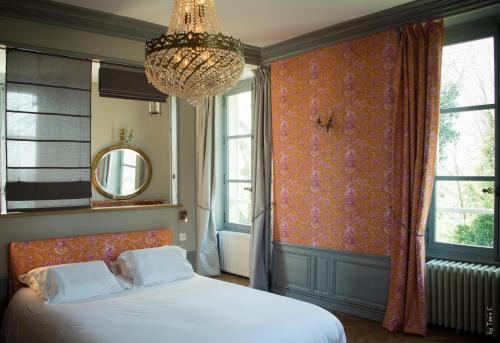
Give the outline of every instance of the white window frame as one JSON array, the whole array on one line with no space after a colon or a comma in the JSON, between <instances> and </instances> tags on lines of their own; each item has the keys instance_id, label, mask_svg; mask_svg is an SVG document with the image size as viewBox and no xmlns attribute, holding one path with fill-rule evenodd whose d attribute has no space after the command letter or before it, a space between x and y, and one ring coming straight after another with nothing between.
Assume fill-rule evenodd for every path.
<instances>
[{"instance_id":1,"label":"white window frame","mask_svg":"<svg viewBox=\"0 0 500 343\"><path fill-rule=\"evenodd\" d=\"M499 234L499 197L498 193L500 165L500 134L499 101L499 81L500 77L499 72L499 36L498 29L490 23L484 24L480 23L476 25L468 24L445 31L445 45L449 45L492 37L494 38L495 87L495 103L493 104L444 109L440 112L458 112L465 113L470 111L485 110L491 109L495 111L495 176L442 176L436 175L434 182L434 189L430 207L427 232L427 257L475 263L483 263L500 265ZM493 248L471 246L439 242L435 240L436 228L436 201L435 197L436 183L439 181L494 181L495 185L494 212L494 229Z\"/></svg>"},{"instance_id":2,"label":"white window frame","mask_svg":"<svg viewBox=\"0 0 500 343\"><path fill-rule=\"evenodd\" d=\"M233 89L222 96L223 116L223 157L222 155L224 173L223 177L224 187L224 216L223 214L224 221L223 225L225 230L249 233L252 225L245 225L229 222L229 185L232 183L252 183L253 174L250 180L232 180L228 179L229 172L228 159L228 141L232 139L243 138L250 137L252 142L252 158L253 156L253 133L254 131L252 119L252 129L250 134L231 136L228 135L228 118L227 97L238 94L250 91L251 92L253 88L253 80L243 80ZM253 102L251 105L253 110ZM253 113L252 109L251 113Z\"/></svg>"}]
</instances>

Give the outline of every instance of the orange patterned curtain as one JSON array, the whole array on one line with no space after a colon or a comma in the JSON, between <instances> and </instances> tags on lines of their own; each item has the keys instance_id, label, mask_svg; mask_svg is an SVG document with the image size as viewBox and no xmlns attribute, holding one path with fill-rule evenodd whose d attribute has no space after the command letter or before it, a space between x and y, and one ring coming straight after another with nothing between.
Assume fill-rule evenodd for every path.
<instances>
[{"instance_id":1,"label":"orange patterned curtain","mask_svg":"<svg viewBox=\"0 0 500 343\"><path fill-rule=\"evenodd\" d=\"M394 178L394 190L392 202L393 214L393 221L391 239L391 274L388 304L383 325L390 331L402 331L422 335L426 335L425 266L425 231L432 193L439 123L439 105L441 60L444 34L442 21L408 25L404 27L401 33L396 62L395 86L397 103L395 118L393 174Z\"/></svg>"}]
</instances>

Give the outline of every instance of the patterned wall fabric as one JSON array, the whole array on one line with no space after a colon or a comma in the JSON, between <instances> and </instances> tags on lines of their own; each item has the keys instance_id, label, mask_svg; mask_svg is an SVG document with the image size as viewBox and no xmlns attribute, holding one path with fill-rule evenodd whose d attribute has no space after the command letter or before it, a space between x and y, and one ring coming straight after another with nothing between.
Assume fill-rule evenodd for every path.
<instances>
[{"instance_id":1,"label":"patterned wall fabric","mask_svg":"<svg viewBox=\"0 0 500 343\"><path fill-rule=\"evenodd\" d=\"M384 255L390 254L389 235L391 220L392 154L394 99L393 80L397 42L397 32L390 31L332 46L273 63L271 81L272 88L274 199L274 240L287 243ZM314 124L318 117L325 122L329 115L333 116L334 129L328 133Z\"/></svg>"},{"instance_id":2,"label":"patterned wall fabric","mask_svg":"<svg viewBox=\"0 0 500 343\"><path fill-rule=\"evenodd\" d=\"M172 230L168 229L155 229L149 230L118 233L102 234L51 239L20 242L11 242L9 248L9 293L11 297L22 285L18 282L17 277L35 268L52 265L100 260L107 262L114 261L122 251L155 247L172 244L173 240Z\"/></svg>"}]
</instances>

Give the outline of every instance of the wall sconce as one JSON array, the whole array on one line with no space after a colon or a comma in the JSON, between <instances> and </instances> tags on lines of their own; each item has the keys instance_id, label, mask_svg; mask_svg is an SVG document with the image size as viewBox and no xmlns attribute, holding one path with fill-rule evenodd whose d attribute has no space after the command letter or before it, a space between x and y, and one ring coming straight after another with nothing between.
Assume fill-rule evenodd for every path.
<instances>
[{"instance_id":1,"label":"wall sconce","mask_svg":"<svg viewBox=\"0 0 500 343\"><path fill-rule=\"evenodd\" d=\"M160 102L148 102L148 114L152 116L157 115L161 115L161 107Z\"/></svg>"},{"instance_id":2,"label":"wall sconce","mask_svg":"<svg viewBox=\"0 0 500 343\"><path fill-rule=\"evenodd\" d=\"M134 130L128 130L125 128L120 128L118 134L120 142L120 145L124 146L128 146L131 141L133 138L133 136Z\"/></svg>"},{"instance_id":3,"label":"wall sconce","mask_svg":"<svg viewBox=\"0 0 500 343\"><path fill-rule=\"evenodd\" d=\"M333 118L331 114L325 123L322 122L320 117L318 115L318 119L316 121L317 126L326 130L327 134L328 132L329 134L330 130L333 130Z\"/></svg>"},{"instance_id":4,"label":"wall sconce","mask_svg":"<svg viewBox=\"0 0 500 343\"><path fill-rule=\"evenodd\" d=\"M179 212L179 220L184 222L187 223L188 221L188 212L185 210Z\"/></svg>"}]
</instances>

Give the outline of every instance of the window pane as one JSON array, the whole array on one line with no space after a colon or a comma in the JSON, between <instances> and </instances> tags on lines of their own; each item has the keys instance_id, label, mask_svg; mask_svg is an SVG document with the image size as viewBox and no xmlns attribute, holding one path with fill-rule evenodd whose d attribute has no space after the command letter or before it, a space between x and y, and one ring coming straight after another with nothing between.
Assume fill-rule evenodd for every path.
<instances>
[{"instance_id":1,"label":"window pane","mask_svg":"<svg viewBox=\"0 0 500 343\"><path fill-rule=\"evenodd\" d=\"M440 126L438 150L438 164L437 175L456 176L494 176L495 149L494 147L495 133L494 110L480 111L452 113L442 113L440 117Z\"/></svg>"},{"instance_id":2,"label":"window pane","mask_svg":"<svg viewBox=\"0 0 500 343\"><path fill-rule=\"evenodd\" d=\"M251 91L246 92L240 93L233 95L227 97L228 125L228 136L251 134Z\"/></svg>"},{"instance_id":3,"label":"window pane","mask_svg":"<svg viewBox=\"0 0 500 343\"><path fill-rule=\"evenodd\" d=\"M441 104L441 108L448 108L489 104L494 104L494 39L491 37L483 39L453 45L445 46L443 52L442 75Z\"/></svg>"},{"instance_id":4,"label":"window pane","mask_svg":"<svg viewBox=\"0 0 500 343\"><path fill-rule=\"evenodd\" d=\"M252 184L248 183L237 183L229 182L228 207L229 216L228 217L229 222L232 223L244 225L251 225L251 191L243 189L246 188L250 188Z\"/></svg>"},{"instance_id":5,"label":"window pane","mask_svg":"<svg viewBox=\"0 0 500 343\"><path fill-rule=\"evenodd\" d=\"M471 181L436 181L436 228L435 239L437 242L458 244L493 248L494 216L494 194L484 193L483 189L494 188L494 181L477 182Z\"/></svg>"},{"instance_id":6,"label":"window pane","mask_svg":"<svg viewBox=\"0 0 500 343\"><path fill-rule=\"evenodd\" d=\"M250 136L245 138L238 138L228 139L228 164L229 180L251 180L251 140Z\"/></svg>"}]
</instances>

